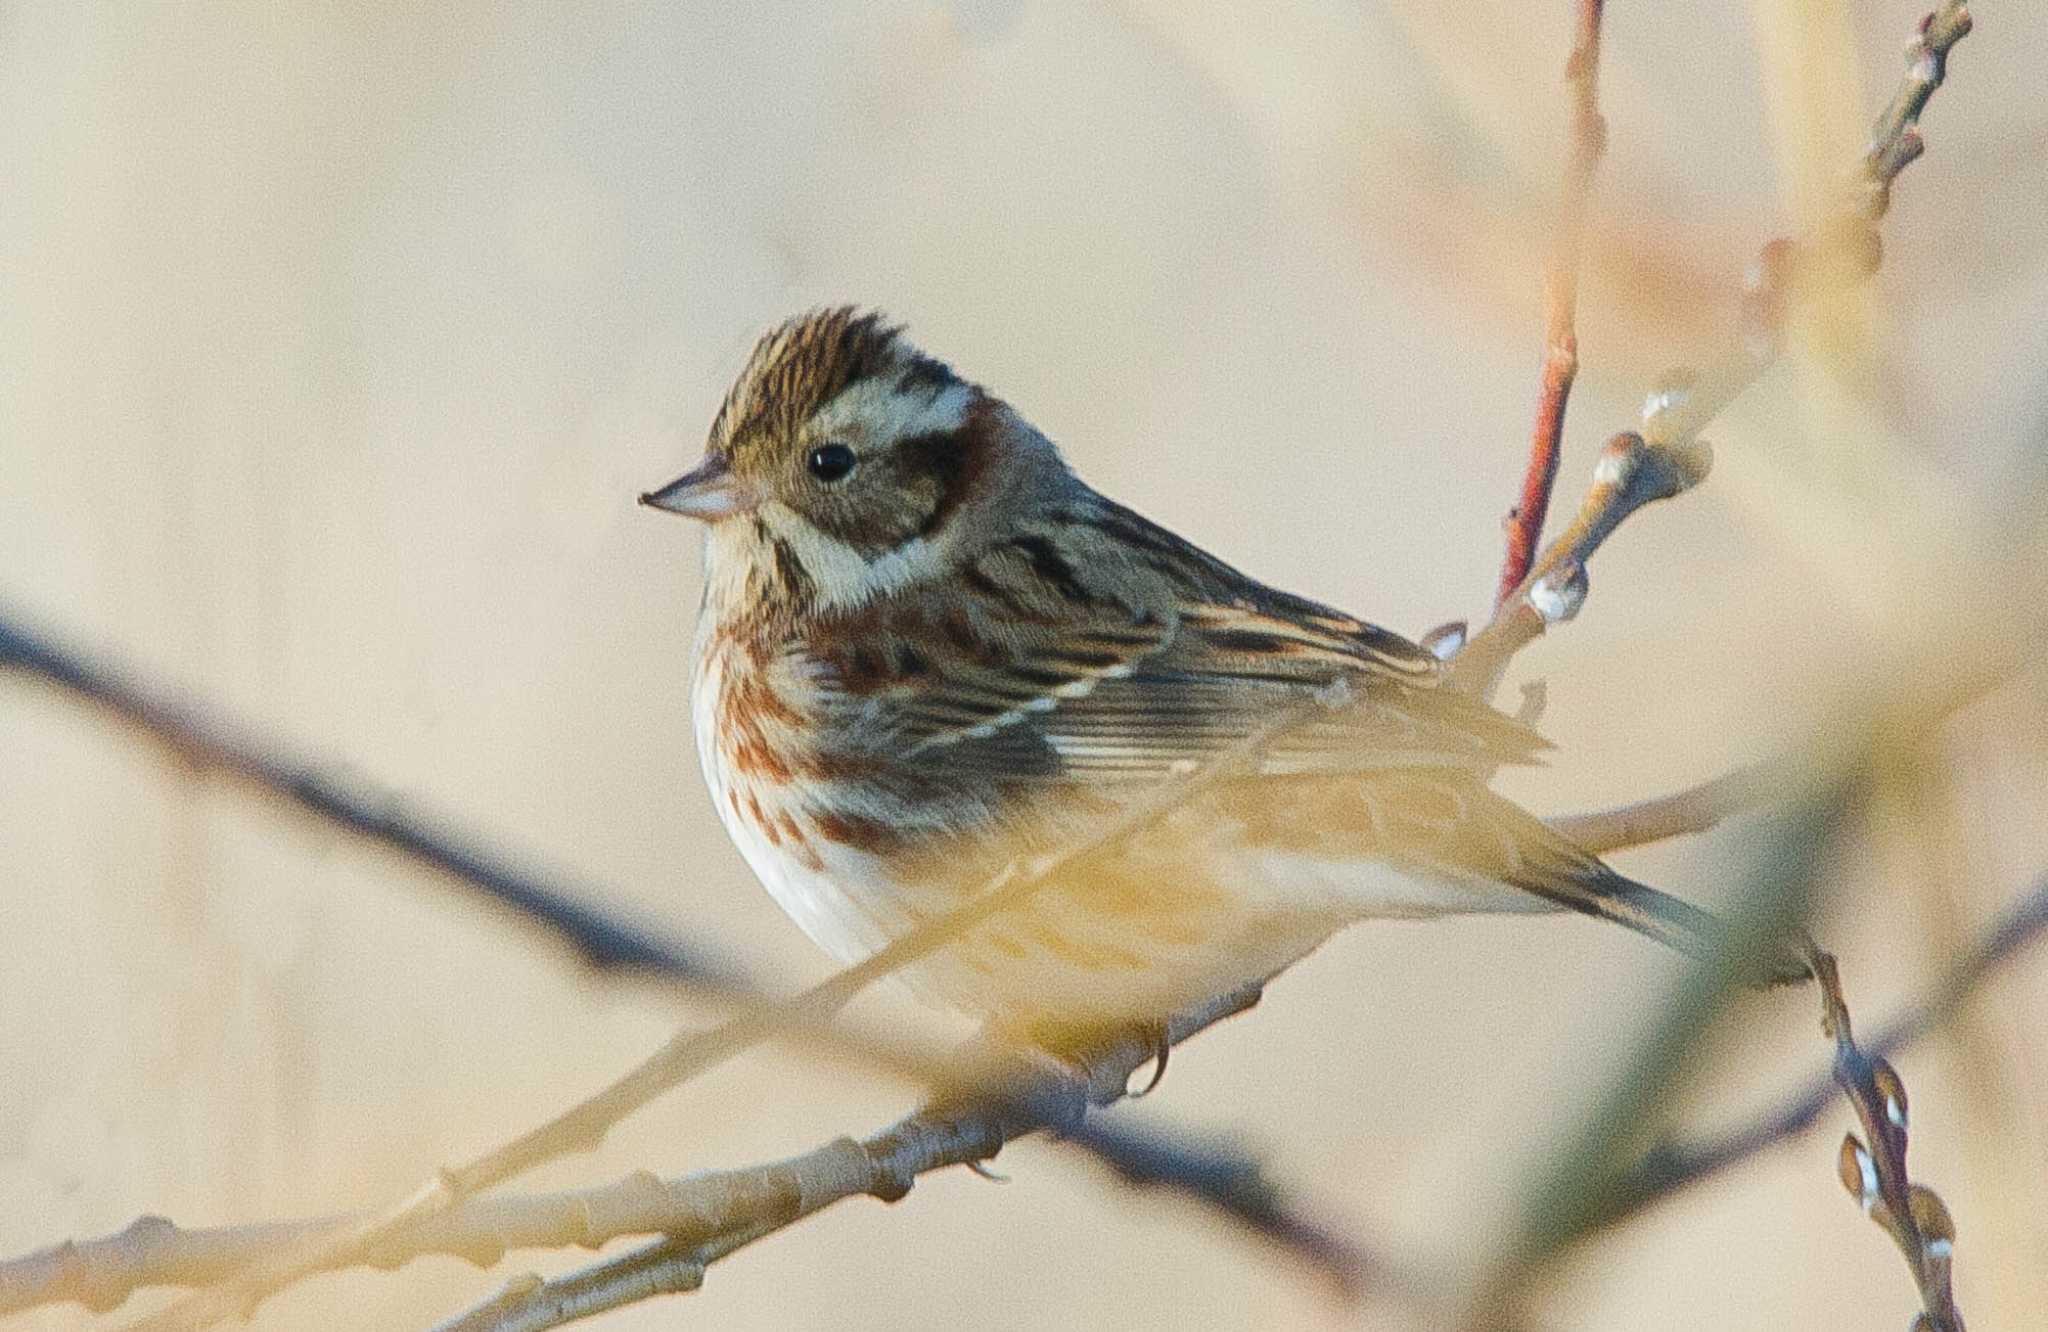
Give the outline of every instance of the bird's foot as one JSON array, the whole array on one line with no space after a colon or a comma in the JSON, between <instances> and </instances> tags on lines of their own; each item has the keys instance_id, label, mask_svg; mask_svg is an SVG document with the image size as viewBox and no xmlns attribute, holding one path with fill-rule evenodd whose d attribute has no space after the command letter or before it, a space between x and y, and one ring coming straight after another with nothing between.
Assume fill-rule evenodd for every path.
<instances>
[{"instance_id":1,"label":"bird's foot","mask_svg":"<svg viewBox=\"0 0 2048 1332\"><path fill-rule=\"evenodd\" d=\"M1164 1020L1086 1026L1037 1024L1030 1030L1026 1044L1034 1055L1058 1066L1087 1087L1090 1101L1100 1105L1124 1096L1135 1098L1147 1095L1159 1086L1168 1065L1171 1044L1170 1033ZM1151 1072L1140 1087L1129 1086L1131 1076L1149 1064ZM1128 1061L1133 1046L1145 1051L1145 1060L1134 1067ZM1121 1083L1114 1079L1119 1070L1127 1070Z\"/></svg>"}]
</instances>

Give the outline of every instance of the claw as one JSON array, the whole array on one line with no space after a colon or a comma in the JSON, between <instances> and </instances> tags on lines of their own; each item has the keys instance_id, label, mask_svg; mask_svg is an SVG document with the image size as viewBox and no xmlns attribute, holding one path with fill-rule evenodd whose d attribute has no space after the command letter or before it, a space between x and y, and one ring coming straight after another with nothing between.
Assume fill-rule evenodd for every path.
<instances>
[{"instance_id":1,"label":"claw","mask_svg":"<svg viewBox=\"0 0 2048 1332\"><path fill-rule=\"evenodd\" d=\"M967 1168L979 1177L992 1183L1003 1184L1010 1182L1010 1177L995 1171L988 1167L984 1161L974 1160L965 1163Z\"/></svg>"},{"instance_id":2,"label":"claw","mask_svg":"<svg viewBox=\"0 0 2048 1332\"><path fill-rule=\"evenodd\" d=\"M1148 1034L1153 1042L1151 1057L1153 1068L1151 1077L1142 1089L1129 1093L1132 1099L1138 1099L1148 1095L1158 1087L1163 1079L1168 1065L1171 1045L1170 1035L1165 1024L1161 1023L1151 1028Z\"/></svg>"}]
</instances>

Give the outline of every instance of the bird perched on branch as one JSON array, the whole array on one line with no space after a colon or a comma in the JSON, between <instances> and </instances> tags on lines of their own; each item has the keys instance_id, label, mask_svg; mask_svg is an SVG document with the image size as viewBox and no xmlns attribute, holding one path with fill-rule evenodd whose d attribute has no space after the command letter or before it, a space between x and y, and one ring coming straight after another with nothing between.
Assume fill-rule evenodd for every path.
<instances>
[{"instance_id":1,"label":"bird perched on branch","mask_svg":"<svg viewBox=\"0 0 2048 1332\"><path fill-rule=\"evenodd\" d=\"M1016 409L914 347L877 315L839 308L798 317L762 337L715 418L701 464L641 500L707 524L705 587L691 687L702 768L724 824L758 877L812 939L849 963L969 900L1009 863L1075 842L1177 778L1223 759L1236 764L1142 827L1071 860L1042 888L905 972L925 995L1025 1034L1146 1024L1284 968L1348 922L1457 913L1580 910L1691 953L1711 948L1718 922L1702 911L1617 873L1487 787L1498 766L1531 761L1546 745L1526 726L1444 683L1440 660L1409 640L1318 603L1264 585L1086 485Z\"/></svg>"}]
</instances>

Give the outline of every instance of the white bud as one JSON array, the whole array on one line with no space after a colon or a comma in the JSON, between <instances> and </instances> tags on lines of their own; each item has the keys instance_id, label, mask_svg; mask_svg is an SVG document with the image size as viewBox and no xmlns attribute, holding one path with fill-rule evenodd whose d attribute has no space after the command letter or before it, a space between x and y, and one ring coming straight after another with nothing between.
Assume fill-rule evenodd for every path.
<instances>
[{"instance_id":1,"label":"white bud","mask_svg":"<svg viewBox=\"0 0 2048 1332\"><path fill-rule=\"evenodd\" d=\"M1543 576L1529 589L1528 600L1547 625L1562 623L1574 618L1582 606L1588 591L1588 583L1583 566L1572 564Z\"/></svg>"}]
</instances>

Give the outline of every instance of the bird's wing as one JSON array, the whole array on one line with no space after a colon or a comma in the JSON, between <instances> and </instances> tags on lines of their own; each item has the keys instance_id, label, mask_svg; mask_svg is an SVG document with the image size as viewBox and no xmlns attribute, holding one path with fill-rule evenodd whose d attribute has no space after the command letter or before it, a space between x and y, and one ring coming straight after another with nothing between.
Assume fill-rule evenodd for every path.
<instances>
[{"instance_id":1,"label":"bird's wing","mask_svg":"<svg viewBox=\"0 0 2048 1332\"><path fill-rule=\"evenodd\" d=\"M1291 707L1305 712L1260 758L1262 774L1356 773L1397 766L1449 767L1472 771L1532 760L1546 745L1530 729L1466 694L1440 687L1440 665L1431 654L1393 633L1245 580L1227 598L1188 595L1187 580L1144 605L1095 591L1090 571L1061 564L1049 578L1041 552L1004 560L999 553L970 569L967 596L955 589L878 608L810 642L857 743L961 776L1101 782L1152 782L1190 770L1269 727Z\"/></svg>"}]
</instances>

